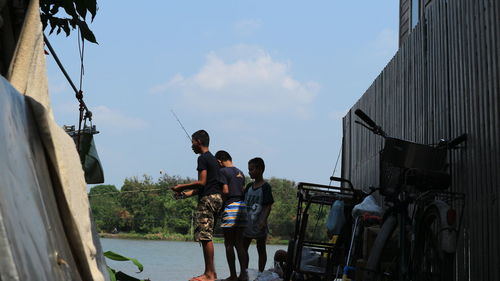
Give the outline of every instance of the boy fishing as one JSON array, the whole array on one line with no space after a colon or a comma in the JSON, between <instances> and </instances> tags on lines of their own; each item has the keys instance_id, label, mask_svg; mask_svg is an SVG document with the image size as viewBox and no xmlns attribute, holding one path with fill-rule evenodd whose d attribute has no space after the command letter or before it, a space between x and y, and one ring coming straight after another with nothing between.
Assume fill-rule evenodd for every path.
<instances>
[{"instance_id":1,"label":"boy fishing","mask_svg":"<svg viewBox=\"0 0 500 281\"><path fill-rule=\"evenodd\" d=\"M204 130L199 130L193 134L191 139L193 152L199 155L197 162L198 180L187 184L176 185L171 189L180 197L189 197L198 194L198 202L195 214L195 241L201 241L205 265L205 269L203 274L190 279L190 281L213 281L217 279L214 263L214 248L212 240L215 222L222 205L220 176L219 165L216 159L209 150L209 134Z\"/></svg>"}]
</instances>

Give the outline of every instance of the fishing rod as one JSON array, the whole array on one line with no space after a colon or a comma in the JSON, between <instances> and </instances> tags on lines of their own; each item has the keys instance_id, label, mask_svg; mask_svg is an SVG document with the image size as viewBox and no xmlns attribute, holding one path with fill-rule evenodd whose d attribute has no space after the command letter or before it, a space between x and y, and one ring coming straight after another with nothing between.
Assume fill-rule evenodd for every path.
<instances>
[{"instance_id":1,"label":"fishing rod","mask_svg":"<svg viewBox=\"0 0 500 281\"><path fill-rule=\"evenodd\" d=\"M184 193L180 192L177 192L172 190L172 186L165 188L173 192L173 195L174 199L179 200L179 199L183 199L187 198ZM166 176L166 174L164 170L160 170L160 174Z\"/></svg>"},{"instance_id":2,"label":"fishing rod","mask_svg":"<svg viewBox=\"0 0 500 281\"><path fill-rule=\"evenodd\" d=\"M172 108L171 111L171 112L181 127L185 133L190 142L192 141L192 140L189 134L183 125L178 117L173 110ZM183 199L187 198L185 194L182 192L174 192L174 195L173 195L176 200ZM168 189L173 191L171 186ZM162 171L159 172L162 173Z\"/></svg>"},{"instance_id":3,"label":"fishing rod","mask_svg":"<svg viewBox=\"0 0 500 281\"><path fill-rule=\"evenodd\" d=\"M177 194L177 192L172 191L172 187L168 187L166 188L146 189L135 190L127 191L121 191L107 192L96 194L89 194L87 195L88 197L103 196L114 194L134 193L145 193L161 191L170 190L175 193L171 196L173 196L175 200L187 198L184 194Z\"/></svg>"},{"instance_id":4,"label":"fishing rod","mask_svg":"<svg viewBox=\"0 0 500 281\"><path fill-rule=\"evenodd\" d=\"M172 108L171 111L171 112L181 127L185 133L190 142L191 142L191 138L189 134L181 122L178 117L173 110Z\"/></svg>"}]
</instances>

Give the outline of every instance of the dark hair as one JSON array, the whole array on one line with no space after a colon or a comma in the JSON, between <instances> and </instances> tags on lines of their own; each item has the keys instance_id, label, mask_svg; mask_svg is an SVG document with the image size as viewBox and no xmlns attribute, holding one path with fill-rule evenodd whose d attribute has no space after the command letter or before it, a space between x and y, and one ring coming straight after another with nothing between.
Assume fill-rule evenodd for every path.
<instances>
[{"instance_id":1,"label":"dark hair","mask_svg":"<svg viewBox=\"0 0 500 281\"><path fill-rule=\"evenodd\" d=\"M217 151L215 155L216 159L217 159L223 162L226 161L232 161L232 159L229 153L223 150L219 150L221 151Z\"/></svg>"},{"instance_id":2,"label":"dark hair","mask_svg":"<svg viewBox=\"0 0 500 281\"><path fill-rule=\"evenodd\" d=\"M250 160L249 160L248 164L252 164L259 168L264 172L265 168L265 164L263 159L259 157L255 157L257 158L254 158Z\"/></svg>"},{"instance_id":3,"label":"dark hair","mask_svg":"<svg viewBox=\"0 0 500 281\"><path fill-rule=\"evenodd\" d=\"M204 130L199 130L192 134L192 139L195 140L199 140L201 144L201 145L206 146L208 147L209 145L210 137L209 139L209 134Z\"/></svg>"}]
</instances>

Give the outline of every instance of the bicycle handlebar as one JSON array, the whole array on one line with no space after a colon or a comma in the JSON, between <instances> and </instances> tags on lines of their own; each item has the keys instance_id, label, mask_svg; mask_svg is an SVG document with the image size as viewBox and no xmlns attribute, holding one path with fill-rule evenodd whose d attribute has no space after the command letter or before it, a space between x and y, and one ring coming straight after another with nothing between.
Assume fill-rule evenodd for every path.
<instances>
[{"instance_id":1,"label":"bicycle handlebar","mask_svg":"<svg viewBox=\"0 0 500 281\"><path fill-rule=\"evenodd\" d=\"M448 144L448 148L451 149L455 148L456 146L465 141L466 141L467 137L467 133L463 134L450 141Z\"/></svg>"},{"instance_id":2,"label":"bicycle handlebar","mask_svg":"<svg viewBox=\"0 0 500 281\"><path fill-rule=\"evenodd\" d=\"M360 109L356 109L355 112L356 115L360 118L367 124L371 127L374 128L378 127L377 126L375 122L367 115Z\"/></svg>"},{"instance_id":3,"label":"bicycle handlebar","mask_svg":"<svg viewBox=\"0 0 500 281\"><path fill-rule=\"evenodd\" d=\"M358 121L354 121L357 123L365 127L374 133L381 136L385 138L386 137L386 133L382 130L382 128L375 123L371 118L360 109L356 109L354 113L364 121L367 125L364 124Z\"/></svg>"},{"instance_id":4,"label":"bicycle handlebar","mask_svg":"<svg viewBox=\"0 0 500 281\"><path fill-rule=\"evenodd\" d=\"M348 184L350 188L350 189L354 190L353 184L347 179L331 176L330 179L332 181L343 182L348 183Z\"/></svg>"}]
</instances>

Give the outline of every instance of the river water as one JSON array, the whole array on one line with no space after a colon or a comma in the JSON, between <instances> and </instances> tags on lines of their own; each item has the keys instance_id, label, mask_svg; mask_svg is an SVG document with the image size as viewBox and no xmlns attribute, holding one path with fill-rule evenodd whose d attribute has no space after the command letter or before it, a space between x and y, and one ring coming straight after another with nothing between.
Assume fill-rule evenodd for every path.
<instances>
[{"instance_id":1,"label":"river water","mask_svg":"<svg viewBox=\"0 0 500 281\"><path fill-rule=\"evenodd\" d=\"M124 272L135 277L142 279L148 278L152 281L185 281L202 273L204 269L204 263L202 253L202 249L199 243L193 242L159 241L114 239L101 238L101 243L104 251L112 251L128 257L135 258L144 265L144 271L136 275L137 269L131 262L118 262L107 259L108 265L113 268ZM229 272L225 255L224 245L216 242L215 247L215 264L218 277L222 279L229 276ZM266 269L273 267L273 257L276 250L281 249L286 250L287 245L267 245L267 260ZM257 269L258 257L255 244L251 244L249 251L249 258L250 256L249 268ZM239 266L236 260L237 271L239 271Z\"/></svg>"}]
</instances>

